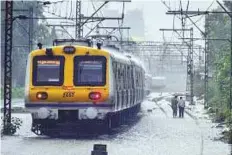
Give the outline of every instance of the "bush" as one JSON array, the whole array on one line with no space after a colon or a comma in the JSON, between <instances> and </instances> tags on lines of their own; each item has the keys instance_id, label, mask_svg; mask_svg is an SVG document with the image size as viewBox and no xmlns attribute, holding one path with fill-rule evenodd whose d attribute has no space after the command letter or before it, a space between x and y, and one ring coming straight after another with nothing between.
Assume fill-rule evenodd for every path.
<instances>
[{"instance_id":1,"label":"bush","mask_svg":"<svg viewBox=\"0 0 232 155\"><path fill-rule=\"evenodd\" d=\"M222 133L223 137L222 135L222 140L230 144L232 144L232 133L231 129L227 131L225 131Z\"/></svg>"},{"instance_id":2,"label":"bush","mask_svg":"<svg viewBox=\"0 0 232 155\"><path fill-rule=\"evenodd\" d=\"M202 83L198 83L193 85L193 90L194 96L199 97L204 94L204 85Z\"/></svg>"},{"instance_id":3,"label":"bush","mask_svg":"<svg viewBox=\"0 0 232 155\"><path fill-rule=\"evenodd\" d=\"M12 91L12 98L23 98L24 96L24 88L22 87L15 87L17 88L13 88Z\"/></svg>"},{"instance_id":4,"label":"bush","mask_svg":"<svg viewBox=\"0 0 232 155\"><path fill-rule=\"evenodd\" d=\"M215 122L224 122L226 118L225 113L221 112L218 112L220 113L216 114L215 118Z\"/></svg>"},{"instance_id":5,"label":"bush","mask_svg":"<svg viewBox=\"0 0 232 155\"><path fill-rule=\"evenodd\" d=\"M1 135L12 135L16 133L17 129L21 129L20 128L22 124L22 120L18 118L14 117L11 118L11 123L9 123L5 126L3 126L4 121L1 116L2 123L1 126L2 126L1 131Z\"/></svg>"},{"instance_id":6,"label":"bush","mask_svg":"<svg viewBox=\"0 0 232 155\"><path fill-rule=\"evenodd\" d=\"M24 88L22 87L14 87L16 88L12 88L12 98L23 98L24 96ZM1 88L1 98L3 98L4 92L4 90L2 86Z\"/></svg>"}]
</instances>

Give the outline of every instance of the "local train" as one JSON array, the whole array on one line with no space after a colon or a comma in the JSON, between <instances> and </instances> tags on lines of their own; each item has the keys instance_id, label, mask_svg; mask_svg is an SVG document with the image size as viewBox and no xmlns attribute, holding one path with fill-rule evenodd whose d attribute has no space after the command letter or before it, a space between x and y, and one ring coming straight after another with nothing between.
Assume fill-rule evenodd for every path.
<instances>
[{"instance_id":1,"label":"local train","mask_svg":"<svg viewBox=\"0 0 232 155\"><path fill-rule=\"evenodd\" d=\"M130 116L137 113L140 109L140 105L144 98L145 76L145 72L141 63L129 56L127 56L113 48L108 48L99 46L95 48L91 46L66 45L62 46L53 46L50 48L40 48L31 52L28 57L26 74L25 95L25 107L32 115L32 126L31 130L38 135L50 135L55 132L58 127L69 124L73 125L72 129L75 129L75 124L80 124L81 121L90 124L95 122L102 123L106 129L110 129L119 125Z\"/></svg>"}]
</instances>

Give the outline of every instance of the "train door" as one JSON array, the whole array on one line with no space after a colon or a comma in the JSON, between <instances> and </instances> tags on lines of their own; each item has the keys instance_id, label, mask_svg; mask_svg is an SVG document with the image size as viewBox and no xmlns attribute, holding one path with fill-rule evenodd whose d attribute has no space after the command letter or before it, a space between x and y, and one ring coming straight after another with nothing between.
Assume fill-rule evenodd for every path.
<instances>
[{"instance_id":1,"label":"train door","mask_svg":"<svg viewBox=\"0 0 232 155\"><path fill-rule=\"evenodd\" d=\"M118 104L119 100L118 98L119 98L118 90L119 90L118 80L117 67L117 62L114 61L113 64L113 74L115 75L113 75L115 83L114 81L115 85L114 86L114 93L115 91L114 98L115 110L118 110L119 108L119 102Z\"/></svg>"}]
</instances>

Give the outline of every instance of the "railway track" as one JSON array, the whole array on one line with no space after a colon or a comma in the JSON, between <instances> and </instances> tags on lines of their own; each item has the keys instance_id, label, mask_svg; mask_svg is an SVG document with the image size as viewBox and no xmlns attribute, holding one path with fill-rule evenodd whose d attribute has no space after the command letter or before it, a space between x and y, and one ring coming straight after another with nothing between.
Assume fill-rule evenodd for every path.
<instances>
[{"instance_id":1,"label":"railway track","mask_svg":"<svg viewBox=\"0 0 232 155\"><path fill-rule=\"evenodd\" d=\"M185 110L185 112L189 117L195 121L196 125L196 127L197 125L201 132L201 140L200 145L201 143L200 149L200 153L198 154L203 155L204 147L204 141L203 134L201 128L199 124L198 118L192 114L187 110Z\"/></svg>"},{"instance_id":2,"label":"railway track","mask_svg":"<svg viewBox=\"0 0 232 155\"><path fill-rule=\"evenodd\" d=\"M157 106L162 112L167 118L168 116L168 115L166 111L159 105L157 101L154 101Z\"/></svg>"},{"instance_id":3,"label":"railway track","mask_svg":"<svg viewBox=\"0 0 232 155\"><path fill-rule=\"evenodd\" d=\"M204 147L204 143L203 134L201 128L200 128L198 118L191 113L187 110L183 111L192 119L193 119L196 125L200 130L201 132L201 140L200 145L201 143L199 155L203 155ZM170 106L171 108L171 104L167 104Z\"/></svg>"}]
</instances>

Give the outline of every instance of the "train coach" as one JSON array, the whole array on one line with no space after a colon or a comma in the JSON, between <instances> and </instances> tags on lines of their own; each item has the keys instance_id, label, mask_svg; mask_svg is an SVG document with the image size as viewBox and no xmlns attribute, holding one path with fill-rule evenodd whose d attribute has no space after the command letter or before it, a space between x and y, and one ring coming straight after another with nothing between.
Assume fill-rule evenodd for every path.
<instances>
[{"instance_id":1,"label":"train coach","mask_svg":"<svg viewBox=\"0 0 232 155\"><path fill-rule=\"evenodd\" d=\"M72 129L76 130L75 125L84 122L88 124L94 124L95 122L102 123L106 129L110 129L119 125L130 116L135 114L140 110L140 105L144 98L144 88L145 74L143 66L137 61L131 57L127 56L112 48L103 48L99 46L96 48L85 46L74 46L69 45L65 46L54 46L50 48L41 48L33 51L29 54L28 58L26 75L25 98L25 106L32 115L32 126L31 130L38 135L49 135L55 131L61 125L67 126L67 124L72 124Z\"/></svg>"}]
</instances>

